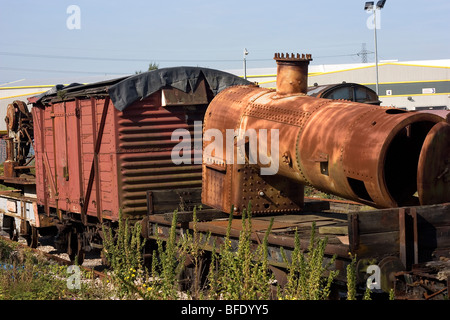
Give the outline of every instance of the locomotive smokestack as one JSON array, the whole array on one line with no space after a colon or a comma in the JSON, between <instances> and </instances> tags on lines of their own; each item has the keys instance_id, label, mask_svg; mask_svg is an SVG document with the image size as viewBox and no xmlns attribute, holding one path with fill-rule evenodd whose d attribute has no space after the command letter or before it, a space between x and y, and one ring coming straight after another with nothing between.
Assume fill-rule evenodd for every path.
<instances>
[{"instance_id":1,"label":"locomotive smokestack","mask_svg":"<svg viewBox=\"0 0 450 320\"><path fill-rule=\"evenodd\" d=\"M312 59L310 54L302 54L301 56L297 52L296 56L292 53L290 57L287 52L285 56L283 53L275 53L274 59L277 63L277 76L276 89L277 95L284 96L282 95L307 94L308 67L309 63Z\"/></svg>"}]
</instances>

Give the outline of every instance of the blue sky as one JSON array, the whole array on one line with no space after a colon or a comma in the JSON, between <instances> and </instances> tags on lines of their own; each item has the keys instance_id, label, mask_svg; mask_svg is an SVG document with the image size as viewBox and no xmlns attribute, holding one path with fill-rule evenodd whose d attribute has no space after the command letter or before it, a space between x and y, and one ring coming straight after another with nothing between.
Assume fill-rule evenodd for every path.
<instances>
[{"instance_id":1,"label":"blue sky","mask_svg":"<svg viewBox=\"0 0 450 320\"><path fill-rule=\"evenodd\" d=\"M367 50L374 51L373 31L366 26L369 14L363 11L365 0L332 1L328 0L262 0L258 1L236 0L219 1L211 0L168 1L130 0L126 1L82 0L39 0L22 0L12 1L0 0L0 83L26 78L43 78L103 74L132 74L138 70L146 70L150 62L156 62L161 67L184 65L200 66L221 69L242 69L243 48L248 48L247 68L274 67L273 54L279 52L312 53L314 64L352 63L361 61L357 54L361 49L362 43L366 43ZM421 60L450 58L450 0L387 0L381 15L378 43L379 59ZM66 22L73 16L66 11L70 5L78 5L80 29L68 29ZM368 62L374 61L374 54L368 54Z\"/></svg>"}]
</instances>

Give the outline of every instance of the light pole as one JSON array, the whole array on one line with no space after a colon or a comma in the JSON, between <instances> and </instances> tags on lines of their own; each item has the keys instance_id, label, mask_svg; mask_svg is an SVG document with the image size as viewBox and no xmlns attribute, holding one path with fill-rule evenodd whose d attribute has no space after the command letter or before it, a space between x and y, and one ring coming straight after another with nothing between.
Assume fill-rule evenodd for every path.
<instances>
[{"instance_id":1,"label":"light pole","mask_svg":"<svg viewBox=\"0 0 450 320\"><path fill-rule=\"evenodd\" d=\"M248 54L249 53L246 48L244 48L243 57L244 74L244 79L247 79L246 70L246 57Z\"/></svg>"},{"instance_id":2,"label":"light pole","mask_svg":"<svg viewBox=\"0 0 450 320\"><path fill-rule=\"evenodd\" d=\"M377 41L377 26L376 13L377 9L381 10L384 7L386 0L381 0L377 2L376 6L374 6L374 2L373 1L367 2L365 4L364 10L369 11L367 10L372 10L373 12L373 20L374 32L375 52L375 58L376 78L376 92L378 96L379 94L379 88L378 67L378 62Z\"/></svg>"}]
</instances>

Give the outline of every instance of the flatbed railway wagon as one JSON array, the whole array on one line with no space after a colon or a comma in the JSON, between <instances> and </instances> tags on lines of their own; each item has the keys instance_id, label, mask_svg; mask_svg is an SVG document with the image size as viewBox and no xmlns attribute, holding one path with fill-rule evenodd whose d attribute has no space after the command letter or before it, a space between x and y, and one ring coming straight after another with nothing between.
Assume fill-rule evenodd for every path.
<instances>
[{"instance_id":1,"label":"flatbed railway wagon","mask_svg":"<svg viewBox=\"0 0 450 320\"><path fill-rule=\"evenodd\" d=\"M252 217L251 245L255 248L262 244L267 229L271 226L271 232L268 237L268 264L279 286L283 286L287 279L287 266L283 256L290 257L295 248L295 232L299 235L301 248L305 250L310 245L312 225L316 225L315 234L321 238L327 238L327 245L324 252L324 263L329 263L334 257L335 261L329 270L339 270L335 283L333 298L339 298L339 292L345 295L347 278L347 267L352 261L352 257L356 257L357 290L362 293L365 289L369 278L373 292L389 294L393 289L396 299L442 299L447 296L450 272L449 246L450 238L450 204L380 209L372 208L350 201L326 199L307 198L303 212ZM193 201L190 206L178 207L176 231L180 238L186 233L200 232L202 239L209 239L202 246L207 252L222 245L225 241L228 230L229 216L221 211L208 209L196 210L197 223L193 224ZM143 221L143 234L148 240L169 239L172 223L173 213L164 209L158 210L159 203L166 207L168 193L156 192L154 196L154 209ZM237 250L243 222L238 218L233 218L230 231L231 247ZM186 288L194 282L194 264L187 264L184 273ZM182 190L172 190L172 199L191 201L193 195ZM209 255L205 254L205 260L199 264L205 268L208 264Z\"/></svg>"},{"instance_id":2,"label":"flatbed railway wagon","mask_svg":"<svg viewBox=\"0 0 450 320\"><path fill-rule=\"evenodd\" d=\"M271 268L279 281L283 283L285 266L280 248L289 256L294 248L295 230L301 230L302 248L308 248L311 224L315 222L319 235L330 237L325 252L328 261L336 254L335 269L340 271L340 281L345 282L346 268L352 257L357 257L358 282L365 287L367 278L377 277L378 284L386 293L395 288L397 298L443 298L448 290L450 235L449 231L450 187L449 171L450 145L449 116L413 112L341 100L320 99L307 96L307 67L311 59L309 55L276 54L274 58L277 62L277 90L271 90L254 86L236 86L228 88L219 93L208 106L203 125L205 136L209 130L225 138L229 129L236 130L236 136L232 147L204 138L201 203L218 211L203 212L196 229L206 233L211 232L211 240L220 243L224 240L228 224L226 217L218 217L218 213L231 212L238 219L250 201L252 208L252 239L255 246L261 242L272 218L274 222L268 241ZM147 238L167 237L171 219L158 204L166 205L169 200L186 203L195 196L178 191L171 195L168 191L152 192L151 210L143 229ZM335 210L336 202L306 201L303 189L305 185L369 206L370 210L361 211L361 206L352 206L343 214ZM193 231L192 212L179 212L179 233ZM231 234L236 248L241 225L239 219L232 221ZM369 266L377 270L375 276L367 273Z\"/></svg>"}]
</instances>

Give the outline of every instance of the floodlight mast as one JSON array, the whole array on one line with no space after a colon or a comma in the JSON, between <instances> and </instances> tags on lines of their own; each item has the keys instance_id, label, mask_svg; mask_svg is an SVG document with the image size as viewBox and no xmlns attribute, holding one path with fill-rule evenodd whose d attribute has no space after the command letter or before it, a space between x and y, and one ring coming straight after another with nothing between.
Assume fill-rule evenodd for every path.
<instances>
[{"instance_id":1,"label":"floodlight mast","mask_svg":"<svg viewBox=\"0 0 450 320\"><path fill-rule=\"evenodd\" d=\"M386 2L386 0L381 0L377 2L377 9L382 9L384 6Z\"/></svg>"},{"instance_id":2,"label":"floodlight mast","mask_svg":"<svg viewBox=\"0 0 450 320\"><path fill-rule=\"evenodd\" d=\"M377 9L380 10L385 6L386 0L379 0L375 7L373 1L366 2L365 5L364 10L369 11L367 10L372 10L374 19L373 21L374 27L374 33L375 53L375 58L376 78L376 92L378 96L379 94L379 86L378 65L378 60L377 39L377 30L376 13Z\"/></svg>"},{"instance_id":3,"label":"floodlight mast","mask_svg":"<svg viewBox=\"0 0 450 320\"><path fill-rule=\"evenodd\" d=\"M365 5L364 9L365 11L370 10L374 9L373 8L374 2L372 1L370 2L366 2Z\"/></svg>"},{"instance_id":4,"label":"floodlight mast","mask_svg":"<svg viewBox=\"0 0 450 320\"><path fill-rule=\"evenodd\" d=\"M244 79L247 79L246 64L246 57L248 54L249 53L245 47L244 49L243 58L244 74Z\"/></svg>"}]
</instances>

